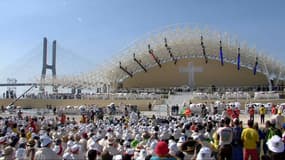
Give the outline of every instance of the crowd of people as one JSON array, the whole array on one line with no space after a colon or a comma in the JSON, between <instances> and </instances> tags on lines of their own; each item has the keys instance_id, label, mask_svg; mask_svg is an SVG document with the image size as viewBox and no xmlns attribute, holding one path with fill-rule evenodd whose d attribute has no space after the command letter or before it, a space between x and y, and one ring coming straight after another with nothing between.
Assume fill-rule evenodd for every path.
<instances>
[{"instance_id":1,"label":"crowd of people","mask_svg":"<svg viewBox=\"0 0 285 160\"><path fill-rule=\"evenodd\" d=\"M23 115L0 117L0 125L1 129L0 140L1 159L8 160L14 159L19 160L49 160L53 159L68 160L174 160L213 160L217 159L222 160L248 160L250 156L252 160L265 159L280 160L285 159L284 145L285 139L285 130L284 117L281 112L274 113L273 118L264 122L265 128L260 128L258 123L254 121L255 117L250 117L247 123L243 123L239 117L235 115L234 109L229 108L224 111L219 120L216 119L216 115L210 112L203 116L196 114L197 115L158 117L154 115L151 117L144 116L132 111L123 115L105 115L100 119L83 115L71 118L63 113L58 115L38 116ZM262 109L260 109L260 115L262 115Z\"/></svg>"}]
</instances>

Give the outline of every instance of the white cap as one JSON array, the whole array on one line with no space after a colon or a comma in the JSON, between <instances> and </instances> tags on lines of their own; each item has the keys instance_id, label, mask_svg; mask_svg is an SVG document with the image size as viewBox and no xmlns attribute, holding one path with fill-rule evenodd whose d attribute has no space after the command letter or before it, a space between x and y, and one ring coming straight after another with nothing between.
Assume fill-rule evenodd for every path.
<instances>
[{"instance_id":1,"label":"white cap","mask_svg":"<svg viewBox=\"0 0 285 160\"><path fill-rule=\"evenodd\" d=\"M49 144L53 142L52 141L50 137L45 135L40 137L41 147L45 147Z\"/></svg>"},{"instance_id":2,"label":"white cap","mask_svg":"<svg viewBox=\"0 0 285 160\"><path fill-rule=\"evenodd\" d=\"M16 150L15 157L16 158L20 160L21 160L24 159L22 160L26 159L26 150L23 148L19 148Z\"/></svg>"},{"instance_id":3,"label":"white cap","mask_svg":"<svg viewBox=\"0 0 285 160\"><path fill-rule=\"evenodd\" d=\"M0 144L4 143L6 141L6 137L0 137Z\"/></svg>"},{"instance_id":4,"label":"white cap","mask_svg":"<svg viewBox=\"0 0 285 160\"><path fill-rule=\"evenodd\" d=\"M134 155L135 152L134 149L129 148L126 150L126 154L130 155Z\"/></svg>"},{"instance_id":5,"label":"white cap","mask_svg":"<svg viewBox=\"0 0 285 160\"><path fill-rule=\"evenodd\" d=\"M181 136L179 139L178 143L184 143L186 140L185 136Z\"/></svg>"},{"instance_id":6,"label":"white cap","mask_svg":"<svg viewBox=\"0 0 285 160\"><path fill-rule=\"evenodd\" d=\"M139 155L141 157L146 157L147 155L147 153L145 149L141 149Z\"/></svg>"},{"instance_id":7,"label":"white cap","mask_svg":"<svg viewBox=\"0 0 285 160\"><path fill-rule=\"evenodd\" d=\"M61 150L59 145L55 145L52 150L57 154L59 154Z\"/></svg>"},{"instance_id":8,"label":"white cap","mask_svg":"<svg viewBox=\"0 0 285 160\"><path fill-rule=\"evenodd\" d=\"M67 147L71 148L74 144L74 142L70 140L67 142Z\"/></svg>"},{"instance_id":9,"label":"white cap","mask_svg":"<svg viewBox=\"0 0 285 160\"><path fill-rule=\"evenodd\" d=\"M140 134L136 134L135 139L135 140L140 141L141 141L141 138Z\"/></svg>"},{"instance_id":10,"label":"white cap","mask_svg":"<svg viewBox=\"0 0 285 160\"><path fill-rule=\"evenodd\" d=\"M206 147L202 147L199 152L197 156L197 160L213 160L213 158L211 156L212 152L210 148Z\"/></svg>"},{"instance_id":11,"label":"white cap","mask_svg":"<svg viewBox=\"0 0 285 160\"><path fill-rule=\"evenodd\" d=\"M65 152L63 155L63 159L66 160L73 160L73 158L69 152Z\"/></svg>"},{"instance_id":12,"label":"white cap","mask_svg":"<svg viewBox=\"0 0 285 160\"><path fill-rule=\"evenodd\" d=\"M72 153L79 151L80 149L80 145L76 144L74 144L71 148L71 152L74 152Z\"/></svg>"},{"instance_id":13,"label":"white cap","mask_svg":"<svg viewBox=\"0 0 285 160\"><path fill-rule=\"evenodd\" d=\"M122 160L123 156L122 158L122 155L115 155L113 158L113 160Z\"/></svg>"},{"instance_id":14,"label":"white cap","mask_svg":"<svg viewBox=\"0 0 285 160\"><path fill-rule=\"evenodd\" d=\"M170 143L168 147L169 149L169 153L172 155L176 155L176 154L179 150L176 143Z\"/></svg>"},{"instance_id":15,"label":"white cap","mask_svg":"<svg viewBox=\"0 0 285 160\"><path fill-rule=\"evenodd\" d=\"M99 152L102 152L102 149L103 147L97 143L93 141L89 144L88 148L91 149L95 150Z\"/></svg>"},{"instance_id":16,"label":"white cap","mask_svg":"<svg viewBox=\"0 0 285 160\"><path fill-rule=\"evenodd\" d=\"M282 140L279 136L275 135L272 137L270 137L272 138L268 140L267 145L270 151L277 153L280 153L284 151L284 144Z\"/></svg>"}]
</instances>

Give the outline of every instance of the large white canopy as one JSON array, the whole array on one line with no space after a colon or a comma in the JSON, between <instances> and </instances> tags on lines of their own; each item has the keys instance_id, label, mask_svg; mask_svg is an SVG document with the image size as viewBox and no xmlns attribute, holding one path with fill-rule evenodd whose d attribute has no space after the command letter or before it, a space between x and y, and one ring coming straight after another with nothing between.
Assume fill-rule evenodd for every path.
<instances>
[{"instance_id":1,"label":"large white canopy","mask_svg":"<svg viewBox=\"0 0 285 160\"><path fill-rule=\"evenodd\" d=\"M141 61L141 62L147 70L158 65L154 60L153 60L148 51L148 44L154 52L155 56L159 59L161 64L166 63L172 60L167 49L166 49L164 40L166 37L168 46L171 47L172 54L178 59L194 58L203 57L203 54L201 44L201 35L202 35L208 59L220 61L220 39L222 42L224 62L235 64L237 64L237 51L240 46L240 61L241 67L245 67L251 69L255 66L256 57L258 57L258 65L257 72L260 72L264 74L270 79L285 79L285 70L283 65L279 62L273 59L266 54L258 51L254 48L249 48L246 43L240 43L237 39L231 38L229 34L225 33L212 32L208 30L201 30L198 28L192 28L188 25L175 25L173 26L167 27L161 30L147 34L142 38L132 43L124 49L118 52L118 54L107 62L103 62L102 66L94 71L74 76L68 76L60 77L59 75L55 81L51 78L46 80L47 83L53 83L63 87L82 88L95 88L104 84L110 85L109 84L121 82L130 76L119 68L119 62L121 62L122 66L134 75L139 72L143 72L143 69L134 61L133 56L134 52L136 58Z\"/></svg>"}]
</instances>

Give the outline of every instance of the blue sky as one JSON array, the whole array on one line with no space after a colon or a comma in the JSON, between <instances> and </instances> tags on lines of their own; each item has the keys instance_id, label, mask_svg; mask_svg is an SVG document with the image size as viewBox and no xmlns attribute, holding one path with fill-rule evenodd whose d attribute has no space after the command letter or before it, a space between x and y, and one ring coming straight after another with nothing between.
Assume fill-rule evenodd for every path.
<instances>
[{"instance_id":1,"label":"blue sky","mask_svg":"<svg viewBox=\"0 0 285 160\"><path fill-rule=\"evenodd\" d=\"M223 32L227 32L231 35L236 35L239 40L247 42L252 47L256 46L257 50L263 51L282 62L285 62L285 47L284 40L285 34L284 30L285 26L285 1L279 0L215 0L103 0L18 0L6 1L2 0L0 4L0 70L5 69L12 64L18 63L22 60L24 55L34 55L34 52L41 54L41 45L43 36L47 36L49 40L57 40L61 47L78 55L83 59L93 62L87 67L95 68L97 64L104 63L104 60L110 58L133 41L147 33L169 25L181 23L188 23L194 26L198 25L202 28L206 27L212 30ZM31 74L26 74L22 76L19 68L13 75L18 79L18 75L24 77L31 78ZM41 67L37 68L29 67L30 73L40 73ZM41 57L39 55L37 60L30 61L22 63L37 63L41 64ZM7 77L1 75L0 80Z\"/></svg>"}]
</instances>

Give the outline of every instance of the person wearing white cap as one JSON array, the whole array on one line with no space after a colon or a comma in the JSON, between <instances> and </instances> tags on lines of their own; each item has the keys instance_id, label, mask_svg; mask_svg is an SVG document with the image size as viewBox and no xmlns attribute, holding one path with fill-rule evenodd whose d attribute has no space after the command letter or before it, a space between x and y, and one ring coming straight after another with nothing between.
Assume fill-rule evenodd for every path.
<instances>
[{"instance_id":1,"label":"person wearing white cap","mask_svg":"<svg viewBox=\"0 0 285 160\"><path fill-rule=\"evenodd\" d=\"M61 146L59 145L55 145L52 150L58 155L61 156L63 154L63 150Z\"/></svg>"},{"instance_id":2,"label":"person wearing white cap","mask_svg":"<svg viewBox=\"0 0 285 160\"><path fill-rule=\"evenodd\" d=\"M177 147L180 148L183 143L186 142L186 137L185 136L181 136L179 139L179 141L177 143Z\"/></svg>"},{"instance_id":3,"label":"person wearing white cap","mask_svg":"<svg viewBox=\"0 0 285 160\"><path fill-rule=\"evenodd\" d=\"M211 156L212 152L210 148L206 147L202 147L198 153L196 160L214 160L215 158Z\"/></svg>"},{"instance_id":4,"label":"person wearing white cap","mask_svg":"<svg viewBox=\"0 0 285 160\"><path fill-rule=\"evenodd\" d=\"M154 154L154 150L156 146L158 141L155 139L151 141L150 142L149 147L147 147L147 153L150 154Z\"/></svg>"},{"instance_id":5,"label":"person wearing white cap","mask_svg":"<svg viewBox=\"0 0 285 160\"><path fill-rule=\"evenodd\" d=\"M65 147L64 153L69 152L70 152L71 147L76 143L72 140L68 140L66 144L66 149Z\"/></svg>"},{"instance_id":6,"label":"person wearing white cap","mask_svg":"<svg viewBox=\"0 0 285 160\"><path fill-rule=\"evenodd\" d=\"M16 151L15 156L16 160L25 160L26 158L26 150L23 148L18 148Z\"/></svg>"},{"instance_id":7,"label":"person wearing white cap","mask_svg":"<svg viewBox=\"0 0 285 160\"><path fill-rule=\"evenodd\" d=\"M67 152L63 154L63 160L73 160L70 152Z\"/></svg>"},{"instance_id":8,"label":"person wearing white cap","mask_svg":"<svg viewBox=\"0 0 285 160\"><path fill-rule=\"evenodd\" d=\"M39 148L35 154L35 160L48 160L52 159L55 160L59 160L62 158L60 157L50 148L52 143L52 141L50 137L46 136L41 136L40 139L41 144L41 148Z\"/></svg>"},{"instance_id":9,"label":"person wearing white cap","mask_svg":"<svg viewBox=\"0 0 285 160\"><path fill-rule=\"evenodd\" d=\"M109 155L117 155L121 154L118 150L116 146L118 145L115 143L115 139L111 138L109 139L108 140L108 146L104 147L106 150L107 151L111 154Z\"/></svg>"},{"instance_id":10,"label":"person wearing white cap","mask_svg":"<svg viewBox=\"0 0 285 160\"><path fill-rule=\"evenodd\" d=\"M145 160L145 158L147 155L147 153L145 149L141 149L139 155L136 159L137 160Z\"/></svg>"},{"instance_id":11,"label":"person wearing white cap","mask_svg":"<svg viewBox=\"0 0 285 160\"><path fill-rule=\"evenodd\" d=\"M271 160L283 160L285 159L284 144L282 140L279 136L275 135L270 139L268 140L266 144L267 144L269 151L269 156Z\"/></svg>"},{"instance_id":12,"label":"person wearing white cap","mask_svg":"<svg viewBox=\"0 0 285 160\"><path fill-rule=\"evenodd\" d=\"M179 128L175 128L174 131L173 135L175 140L178 140L180 138L181 134L181 129Z\"/></svg>"},{"instance_id":13,"label":"person wearing white cap","mask_svg":"<svg viewBox=\"0 0 285 160\"><path fill-rule=\"evenodd\" d=\"M79 144L75 144L71 147L70 152L71 150L71 155L74 160L76 160L79 159L77 160L84 159L84 153L83 155L80 151L80 145Z\"/></svg>"},{"instance_id":14,"label":"person wearing white cap","mask_svg":"<svg viewBox=\"0 0 285 160\"><path fill-rule=\"evenodd\" d=\"M177 146L177 143L176 142L171 140L168 145L169 150L169 154L172 156L176 156L176 154L179 150Z\"/></svg>"},{"instance_id":15,"label":"person wearing white cap","mask_svg":"<svg viewBox=\"0 0 285 160\"><path fill-rule=\"evenodd\" d=\"M86 156L88 156L89 152L97 151L96 152L96 154L98 154L102 153L103 147L96 142L98 141L93 140L95 141L92 141L88 147L88 152L87 150Z\"/></svg>"}]
</instances>

